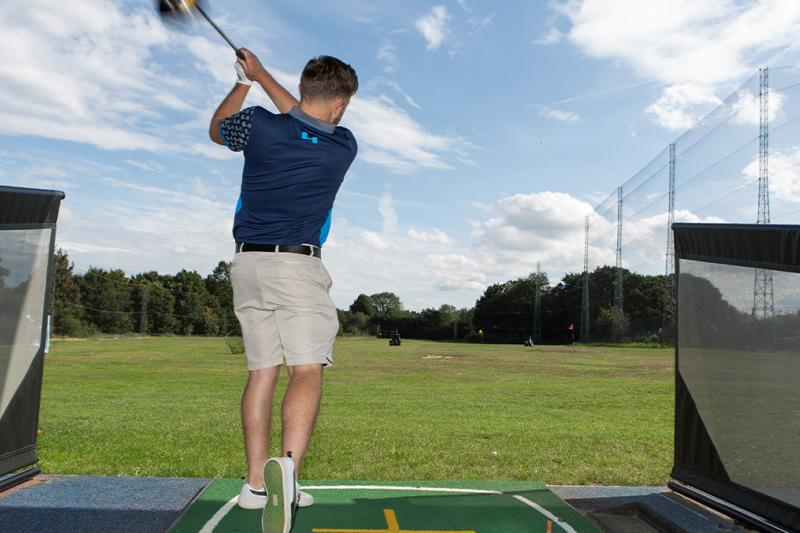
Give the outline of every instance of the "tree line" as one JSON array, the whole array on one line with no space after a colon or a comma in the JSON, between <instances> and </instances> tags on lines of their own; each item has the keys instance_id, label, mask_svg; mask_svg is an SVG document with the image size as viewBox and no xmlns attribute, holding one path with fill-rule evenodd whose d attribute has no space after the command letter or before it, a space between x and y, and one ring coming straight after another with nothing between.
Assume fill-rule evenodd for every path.
<instances>
[{"instance_id":1,"label":"tree line","mask_svg":"<svg viewBox=\"0 0 800 533\"><path fill-rule=\"evenodd\" d=\"M86 336L99 333L116 334L139 333L148 334L207 335L212 336L225 335L239 326L233 311L232 289L230 283L230 263L221 261L206 278L193 271L182 270L176 274L166 275L155 272L142 273L129 277L120 269L109 270L92 267L84 274L76 274L67 254L60 250L55 255L52 308L54 334L68 336Z\"/></svg>"},{"instance_id":2,"label":"tree line","mask_svg":"<svg viewBox=\"0 0 800 533\"><path fill-rule=\"evenodd\" d=\"M392 292L359 295L348 309L338 309L341 335L387 336L396 331L403 337L438 340L463 340L477 342L522 342L530 336L538 343L559 343L584 340L658 340L666 294L664 276L649 276L623 270L624 313L621 317L613 302L616 271L614 267L602 266L589 274L590 312L589 339L579 339L583 273L568 273L556 284L551 284L546 274L537 274L489 286L473 307L460 309L448 304L419 311L406 310L398 296ZM121 269L109 270L93 267L83 274L76 273L66 253L60 250L55 255L52 311L54 334L68 336L86 336L100 333L113 334L131 333L222 336L239 332L239 324L234 314L229 262L222 261L205 277L194 271L181 270L175 274L141 273L128 277Z\"/></svg>"}]
</instances>

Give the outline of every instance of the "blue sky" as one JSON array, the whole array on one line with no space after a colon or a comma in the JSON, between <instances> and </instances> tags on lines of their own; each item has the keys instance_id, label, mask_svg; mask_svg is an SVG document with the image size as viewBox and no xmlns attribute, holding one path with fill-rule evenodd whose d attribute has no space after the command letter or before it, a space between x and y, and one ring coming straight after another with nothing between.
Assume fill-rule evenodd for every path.
<instances>
[{"instance_id":1,"label":"blue sky","mask_svg":"<svg viewBox=\"0 0 800 533\"><path fill-rule=\"evenodd\" d=\"M412 309L449 303L470 307L488 284L530 273L540 259L552 278L582 269L583 215L749 77L763 62L795 63L800 10L793 2L677 1L667 8L654 1L571 0L566 2L414 1L215 1L209 10L234 41L253 50L278 79L294 90L301 67L312 55L331 54L350 62L359 72L362 87L342 122L356 133L361 151L337 199L325 261L334 279L333 300L346 308L358 293L392 290ZM235 81L232 52L205 24L182 28L163 27L149 1L129 2L31 0L23 11L6 4L0 8L4 39L0 51L0 183L62 189L67 193L57 239L82 272L89 266L119 267L129 272L195 269L204 274L232 254L231 225L241 171L241 156L209 143L206 131L211 113ZM253 89L248 103L273 109L260 89ZM597 262L613 258L613 249L597 250Z\"/></svg>"}]
</instances>

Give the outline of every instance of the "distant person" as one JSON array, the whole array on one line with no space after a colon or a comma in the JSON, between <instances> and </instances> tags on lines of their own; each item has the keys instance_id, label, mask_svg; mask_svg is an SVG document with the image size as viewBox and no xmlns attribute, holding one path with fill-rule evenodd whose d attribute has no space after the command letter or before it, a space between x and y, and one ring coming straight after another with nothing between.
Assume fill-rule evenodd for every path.
<instances>
[{"instance_id":1,"label":"distant person","mask_svg":"<svg viewBox=\"0 0 800 533\"><path fill-rule=\"evenodd\" d=\"M322 249L330 229L333 201L357 152L356 139L348 129L338 126L359 83L355 70L335 57L321 56L308 61L301 76L299 102L267 72L256 56L243 48L244 59L237 61L238 82L217 109L210 123L211 140L245 154L240 194L232 228L237 250L231 268L235 312L241 325L249 375L241 406L248 474L237 501L239 506L248 509L264 508L262 521L265 531L289 533L295 506L305 507L313 504L313 497L300 491L296 482L318 415L322 391L322 368L333 364L332 348L339 328L336 309L329 295L332 281L321 261ZM282 402L282 449L280 457L269 458L270 424L275 389L284 357L290 381ZM281 114L274 114L261 107L241 108L253 80L260 84Z\"/></svg>"}]
</instances>

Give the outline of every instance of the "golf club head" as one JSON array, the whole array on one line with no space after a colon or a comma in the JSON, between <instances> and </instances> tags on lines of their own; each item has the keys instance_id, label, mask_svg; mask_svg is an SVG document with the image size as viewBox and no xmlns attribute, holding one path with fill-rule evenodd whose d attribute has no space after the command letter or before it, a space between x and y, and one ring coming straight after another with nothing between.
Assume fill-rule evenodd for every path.
<instances>
[{"instance_id":1,"label":"golf club head","mask_svg":"<svg viewBox=\"0 0 800 533\"><path fill-rule=\"evenodd\" d=\"M191 21L198 15L197 11L197 7L204 8L202 0L157 0L157 11L162 20L166 22L178 23Z\"/></svg>"},{"instance_id":2,"label":"golf club head","mask_svg":"<svg viewBox=\"0 0 800 533\"><path fill-rule=\"evenodd\" d=\"M156 0L157 10L163 22L169 22L178 23L191 21L198 16L205 19L214 29L230 46L235 52L240 59L246 58L241 51L208 16L205 11L205 4L200 0Z\"/></svg>"}]
</instances>

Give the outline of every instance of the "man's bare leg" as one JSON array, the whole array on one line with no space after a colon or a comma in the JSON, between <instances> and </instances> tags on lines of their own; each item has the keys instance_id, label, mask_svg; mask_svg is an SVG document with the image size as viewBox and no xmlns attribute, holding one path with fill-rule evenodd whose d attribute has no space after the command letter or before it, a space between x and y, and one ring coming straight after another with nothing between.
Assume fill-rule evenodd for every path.
<instances>
[{"instance_id":1,"label":"man's bare leg","mask_svg":"<svg viewBox=\"0 0 800 533\"><path fill-rule=\"evenodd\" d=\"M269 456L269 447L272 410L272 406L276 384L280 373L280 365L255 371L250 371L248 381L242 397L241 413L248 468L247 482L255 489L263 488L263 466Z\"/></svg>"},{"instance_id":2,"label":"man's bare leg","mask_svg":"<svg viewBox=\"0 0 800 533\"><path fill-rule=\"evenodd\" d=\"M282 408L282 447L284 455L291 451L297 477L299 480L302 462L315 426L319 410L322 392L322 364L300 365L288 367L289 379L288 387L283 399Z\"/></svg>"}]
</instances>

